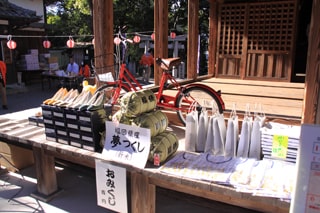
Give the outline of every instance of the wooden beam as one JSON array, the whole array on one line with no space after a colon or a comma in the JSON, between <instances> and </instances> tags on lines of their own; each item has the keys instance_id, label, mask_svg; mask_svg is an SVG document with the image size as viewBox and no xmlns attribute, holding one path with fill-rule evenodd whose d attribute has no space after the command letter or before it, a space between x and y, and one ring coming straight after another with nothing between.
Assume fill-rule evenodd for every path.
<instances>
[{"instance_id":1,"label":"wooden beam","mask_svg":"<svg viewBox=\"0 0 320 213\"><path fill-rule=\"evenodd\" d=\"M154 3L154 31L155 35L154 46L154 58L167 58L168 56L168 0L155 0ZM155 85L159 85L162 73L162 71L159 66L155 64L154 67L154 77Z\"/></svg>"},{"instance_id":2,"label":"wooden beam","mask_svg":"<svg viewBox=\"0 0 320 213\"><path fill-rule=\"evenodd\" d=\"M308 38L309 43L308 50L306 72L306 77L305 84L306 86L305 91L305 95L303 109L304 115L303 113L302 123L315 124L320 124L320 108L319 103L320 95L319 91L320 85L320 47L320 25L318 19L320 15L320 0L313 0L311 19L310 26L310 30Z\"/></svg>"},{"instance_id":3,"label":"wooden beam","mask_svg":"<svg viewBox=\"0 0 320 213\"><path fill-rule=\"evenodd\" d=\"M93 0L93 20L94 40L94 44L95 66L98 73L113 72L114 73L113 67L114 63L114 59L113 52L114 49L113 44L113 0Z\"/></svg>"},{"instance_id":4,"label":"wooden beam","mask_svg":"<svg viewBox=\"0 0 320 213\"><path fill-rule=\"evenodd\" d=\"M208 75L213 77L215 76L216 64L216 60L217 40L218 26L217 5L217 1L215 0L209 0L210 7L209 8L209 35L208 54Z\"/></svg>"},{"instance_id":5,"label":"wooden beam","mask_svg":"<svg viewBox=\"0 0 320 213\"><path fill-rule=\"evenodd\" d=\"M134 213L154 213L156 209L156 186L149 183L148 177L142 174L140 174L136 172L132 172L131 175L131 211Z\"/></svg>"},{"instance_id":6,"label":"wooden beam","mask_svg":"<svg viewBox=\"0 0 320 213\"><path fill-rule=\"evenodd\" d=\"M197 79L198 61L198 47L199 23L199 19L198 15L199 9L199 1L197 0L188 0L188 39L187 44L188 42L187 57L187 79Z\"/></svg>"}]
</instances>

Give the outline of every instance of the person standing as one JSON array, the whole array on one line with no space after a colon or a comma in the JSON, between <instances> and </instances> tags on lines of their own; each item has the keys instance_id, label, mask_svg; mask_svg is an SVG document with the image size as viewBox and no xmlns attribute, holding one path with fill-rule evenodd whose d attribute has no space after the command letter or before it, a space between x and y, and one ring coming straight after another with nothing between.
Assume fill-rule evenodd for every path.
<instances>
[{"instance_id":1,"label":"person standing","mask_svg":"<svg viewBox=\"0 0 320 213\"><path fill-rule=\"evenodd\" d=\"M2 101L2 108L4 109L8 109L7 104L6 87L6 71L7 73L6 64L2 61L0 59L0 90Z\"/></svg>"},{"instance_id":2,"label":"person standing","mask_svg":"<svg viewBox=\"0 0 320 213\"><path fill-rule=\"evenodd\" d=\"M146 53L142 55L140 62L140 63L143 67L143 81L147 83L149 83L150 76L151 72L151 66L152 66L154 62L153 53L151 49L149 49Z\"/></svg>"},{"instance_id":3,"label":"person standing","mask_svg":"<svg viewBox=\"0 0 320 213\"><path fill-rule=\"evenodd\" d=\"M73 76L74 76L78 75L79 71L79 65L74 61L73 57L70 57L69 60L69 64L67 66L67 73L69 73Z\"/></svg>"},{"instance_id":4,"label":"person standing","mask_svg":"<svg viewBox=\"0 0 320 213\"><path fill-rule=\"evenodd\" d=\"M89 65L83 62L82 61L81 66L79 70L79 75L84 77L86 78L90 77L90 69Z\"/></svg>"}]
</instances>

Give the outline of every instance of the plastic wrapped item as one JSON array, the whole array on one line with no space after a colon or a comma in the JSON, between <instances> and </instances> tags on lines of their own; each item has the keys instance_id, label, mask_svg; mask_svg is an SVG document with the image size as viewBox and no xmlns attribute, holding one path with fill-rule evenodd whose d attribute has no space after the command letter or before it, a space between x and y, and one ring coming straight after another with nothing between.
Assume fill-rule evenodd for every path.
<instances>
[{"instance_id":1,"label":"plastic wrapped item","mask_svg":"<svg viewBox=\"0 0 320 213\"><path fill-rule=\"evenodd\" d=\"M165 119L165 117L166 115L160 112L154 111L153 112L145 113L141 114L140 116L133 119L132 121L132 125L135 125L144 128L149 128L150 130L151 137L155 136L160 133L164 131L167 128L168 124L167 119Z\"/></svg>"},{"instance_id":2,"label":"plastic wrapped item","mask_svg":"<svg viewBox=\"0 0 320 213\"><path fill-rule=\"evenodd\" d=\"M154 110L156 106L156 98L154 94L151 90L142 90L138 91L132 91L127 93L121 98L120 103L122 113L123 113L128 117L136 117L141 114L147 112Z\"/></svg>"},{"instance_id":3,"label":"plastic wrapped item","mask_svg":"<svg viewBox=\"0 0 320 213\"><path fill-rule=\"evenodd\" d=\"M153 160L154 154L158 154L160 158L160 162L162 163L163 162L169 157L177 151L178 147L178 139L176 135L173 132L165 131L151 138L151 145L150 152L148 160L152 162L153 162Z\"/></svg>"},{"instance_id":4,"label":"plastic wrapped item","mask_svg":"<svg viewBox=\"0 0 320 213\"><path fill-rule=\"evenodd\" d=\"M207 138L205 146L205 152L209 152L213 154L214 155L222 155L223 157L225 150L226 130L226 128L223 114L221 114L217 112L215 115L211 116L209 121Z\"/></svg>"},{"instance_id":5,"label":"plastic wrapped item","mask_svg":"<svg viewBox=\"0 0 320 213\"><path fill-rule=\"evenodd\" d=\"M207 111L202 111L200 114L198 123L198 127L197 132L198 130L197 136L196 151L199 152L204 152L206 139L207 137L208 119L208 115Z\"/></svg>"},{"instance_id":6,"label":"plastic wrapped item","mask_svg":"<svg viewBox=\"0 0 320 213\"><path fill-rule=\"evenodd\" d=\"M193 111L189 113L188 113L186 117L185 143L185 149L186 151L195 152L196 148L197 140L198 139L197 135L197 131L194 131L198 129L198 113L194 111Z\"/></svg>"},{"instance_id":7,"label":"plastic wrapped item","mask_svg":"<svg viewBox=\"0 0 320 213\"><path fill-rule=\"evenodd\" d=\"M231 113L227 123L226 138L225 149L225 153L224 155L228 157L232 157L236 156L236 152L237 148L239 130L238 117L236 112L235 105Z\"/></svg>"}]
</instances>

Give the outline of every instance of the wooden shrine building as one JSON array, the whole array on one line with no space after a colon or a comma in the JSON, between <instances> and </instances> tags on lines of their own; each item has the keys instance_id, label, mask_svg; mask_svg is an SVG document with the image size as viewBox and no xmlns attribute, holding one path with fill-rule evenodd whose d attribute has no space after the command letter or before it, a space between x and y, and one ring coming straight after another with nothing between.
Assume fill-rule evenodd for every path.
<instances>
[{"instance_id":1,"label":"wooden shrine building","mask_svg":"<svg viewBox=\"0 0 320 213\"><path fill-rule=\"evenodd\" d=\"M293 63L295 59L295 43L297 28L297 11L299 0L277 1L273 0L265 1L243 1L209 0L210 5L209 20L208 73L207 78L218 77L242 79L277 81L285 81L290 82L293 71ZM305 94L302 123L320 123L319 97L320 49L320 26L317 20L320 9L320 0L313 0L311 19L308 36L308 53L306 67ZM95 41L95 55L106 55L113 50L113 1L93 0L93 17ZM197 65L198 29L199 22L198 18L199 0L188 0L188 45L186 66L187 72L187 79L197 80ZM154 31L155 35L154 46L154 57L168 57L168 0L154 0ZM113 58L111 53L109 58L102 60L96 60L96 67L113 65ZM155 85L159 84L161 72L159 67L155 65Z\"/></svg>"}]
</instances>

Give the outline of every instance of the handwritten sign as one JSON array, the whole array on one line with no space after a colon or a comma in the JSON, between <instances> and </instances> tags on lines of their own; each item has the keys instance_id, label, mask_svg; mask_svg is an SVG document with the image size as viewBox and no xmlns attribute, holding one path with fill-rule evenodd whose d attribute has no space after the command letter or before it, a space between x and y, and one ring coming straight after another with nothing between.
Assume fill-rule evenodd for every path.
<instances>
[{"instance_id":1,"label":"handwritten sign","mask_svg":"<svg viewBox=\"0 0 320 213\"><path fill-rule=\"evenodd\" d=\"M106 136L104 148L102 153L106 158L106 160L110 160L119 162L131 165L140 168L144 168L147 161L150 150L150 140L151 138L150 129L118 123L115 123L110 121L106 121Z\"/></svg>"},{"instance_id":2,"label":"handwritten sign","mask_svg":"<svg viewBox=\"0 0 320 213\"><path fill-rule=\"evenodd\" d=\"M301 133L299 150L298 156L298 160L296 164L297 171L296 178L296 183L292 197L290 208L290 213L298 213L302 212L307 213L311 213L320 212L320 150L320 125L303 124L301 127Z\"/></svg>"},{"instance_id":3,"label":"handwritten sign","mask_svg":"<svg viewBox=\"0 0 320 213\"><path fill-rule=\"evenodd\" d=\"M111 210L118 212L127 213L128 211L127 203L126 176L126 169L109 164L100 160L96 160L96 177L97 197L97 201L98 205Z\"/></svg>"},{"instance_id":4,"label":"handwritten sign","mask_svg":"<svg viewBox=\"0 0 320 213\"><path fill-rule=\"evenodd\" d=\"M272 151L271 156L274 157L285 159L286 159L288 148L288 136L279 135L275 135L273 136L272 147Z\"/></svg>"}]
</instances>

